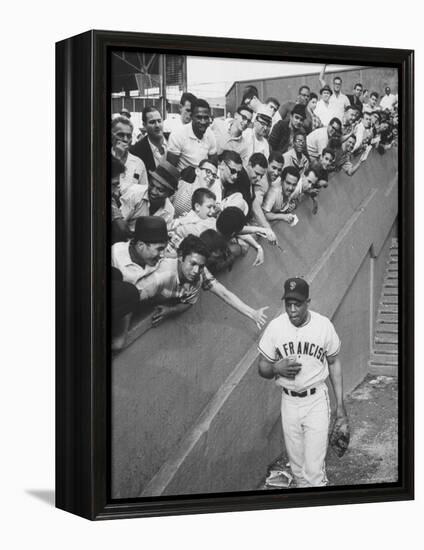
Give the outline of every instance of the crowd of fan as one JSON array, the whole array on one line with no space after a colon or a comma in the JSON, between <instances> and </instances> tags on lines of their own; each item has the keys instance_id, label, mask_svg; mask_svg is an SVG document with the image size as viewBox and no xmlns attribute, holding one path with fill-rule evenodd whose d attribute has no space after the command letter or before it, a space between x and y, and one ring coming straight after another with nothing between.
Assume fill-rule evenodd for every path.
<instances>
[{"instance_id":1,"label":"crowd of fan","mask_svg":"<svg viewBox=\"0 0 424 550\"><path fill-rule=\"evenodd\" d=\"M397 98L387 86L381 99L376 91L369 92L358 82L349 96L342 93L342 78L334 76L331 87L325 82L325 65L319 77L320 85L319 97L305 85L300 87L297 98L281 105L278 99L271 97L262 102L255 86L246 86L240 106L232 117L212 120L210 104L189 93L182 94L179 118L164 122L157 107L146 107L142 112L143 130L135 141L130 113L125 110L112 118L111 192L112 212L112 349L117 350L124 346L132 314L136 311L152 311L151 322L154 327L167 318L185 311L196 302L202 288L210 291L262 328L266 320L265 307L254 310L218 281L217 274L231 268L236 258L246 253L251 246L255 251L254 266L264 263L264 242L279 246L270 222L281 221L293 227L299 220L294 212L301 200L310 199L313 214L318 212L318 194L328 185L329 173L342 171L351 177L366 159L372 147L382 154L397 143L398 118Z\"/></svg>"}]
</instances>

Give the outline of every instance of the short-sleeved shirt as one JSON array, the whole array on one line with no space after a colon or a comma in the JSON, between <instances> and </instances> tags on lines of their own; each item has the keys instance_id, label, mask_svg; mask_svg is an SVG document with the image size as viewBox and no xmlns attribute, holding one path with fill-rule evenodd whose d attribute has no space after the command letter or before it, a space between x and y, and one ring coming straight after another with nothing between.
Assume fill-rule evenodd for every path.
<instances>
[{"instance_id":1,"label":"short-sleeved shirt","mask_svg":"<svg viewBox=\"0 0 424 550\"><path fill-rule=\"evenodd\" d=\"M288 199L284 196L281 185L274 185L270 187L264 198L262 209L266 212L281 213L288 214L294 211L298 206L302 193L303 185L301 177L295 189Z\"/></svg>"},{"instance_id":2,"label":"short-sleeved shirt","mask_svg":"<svg viewBox=\"0 0 424 550\"><path fill-rule=\"evenodd\" d=\"M387 94L382 97L382 98L380 102L380 108L384 110L389 109L389 110L393 108L393 107L396 102L396 96L392 94L387 95Z\"/></svg>"},{"instance_id":3,"label":"short-sleeved shirt","mask_svg":"<svg viewBox=\"0 0 424 550\"><path fill-rule=\"evenodd\" d=\"M135 227L136 219L141 216L146 215L146 207L148 208L147 190L146 186L136 184L132 184L125 188L124 192L120 194L119 201L120 202L119 209L121 216L127 223L130 230L133 231ZM118 203L117 197L113 197L112 206L112 212L114 215L114 202L116 206ZM117 211L115 217L113 214L113 220L118 218Z\"/></svg>"},{"instance_id":4,"label":"short-sleeved shirt","mask_svg":"<svg viewBox=\"0 0 424 550\"><path fill-rule=\"evenodd\" d=\"M230 135L231 126L234 122L234 120L222 120L216 119L211 127L215 135L217 142L217 151L219 155L225 150L229 150L237 152L241 157L243 165L247 165L249 158L249 143L243 133L236 137Z\"/></svg>"},{"instance_id":5,"label":"short-sleeved shirt","mask_svg":"<svg viewBox=\"0 0 424 550\"><path fill-rule=\"evenodd\" d=\"M337 95L334 91L329 100L329 104L333 112L333 116L339 118L340 122L344 115L346 108L350 106L350 102L348 98L345 94L341 93Z\"/></svg>"},{"instance_id":6,"label":"short-sleeved shirt","mask_svg":"<svg viewBox=\"0 0 424 550\"><path fill-rule=\"evenodd\" d=\"M141 216L150 216L150 204L148 196L148 186L132 185L125 192L121 194L121 205L120 210L124 219L126 220L131 231L134 231L136 219ZM169 199L170 198L166 198L162 207L155 211L154 216L158 216L163 218L169 228L174 217L174 208Z\"/></svg>"},{"instance_id":7,"label":"short-sleeved shirt","mask_svg":"<svg viewBox=\"0 0 424 550\"><path fill-rule=\"evenodd\" d=\"M275 363L282 359L294 356L302 365L301 369L294 379L278 376L275 381L278 385L294 391L303 391L325 381L329 374L327 358L338 356L341 345L340 340L331 321L326 317L313 311L309 311L310 316L305 325L298 327L292 324L287 314L283 313L272 321L266 328L258 345L259 352L269 361Z\"/></svg>"},{"instance_id":8,"label":"short-sleeved shirt","mask_svg":"<svg viewBox=\"0 0 424 550\"><path fill-rule=\"evenodd\" d=\"M179 156L177 167L180 171L190 166L197 167L201 161L211 155L216 154L217 150L216 139L214 134L209 127L200 140L194 133L192 127L192 122L171 133L168 143L168 152L172 153Z\"/></svg>"},{"instance_id":9,"label":"short-sleeved shirt","mask_svg":"<svg viewBox=\"0 0 424 550\"><path fill-rule=\"evenodd\" d=\"M330 103L326 103L322 100L319 100L314 111L315 116L319 118L323 126L327 126L332 118L335 116L334 111Z\"/></svg>"},{"instance_id":10,"label":"short-sleeved shirt","mask_svg":"<svg viewBox=\"0 0 424 550\"><path fill-rule=\"evenodd\" d=\"M324 148L326 148L329 140L328 135L327 127L322 127L312 132L308 135L306 140L308 153L310 158L319 158Z\"/></svg>"},{"instance_id":11,"label":"short-sleeved shirt","mask_svg":"<svg viewBox=\"0 0 424 550\"><path fill-rule=\"evenodd\" d=\"M343 170L347 173L349 173L353 166L352 159L352 153L347 152L347 151L342 150L336 153L335 167L335 171L339 171Z\"/></svg>"},{"instance_id":12,"label":"short-sleeved shirt","mask_svg":"<svg viewBox=\"0 0 424 550\"><path fill-rule=\"evenodd\" d=\"M201 289L210 290L215 281L213 276L205 267L196 282L181 282L178 273L178 258L165 258L158 269L143 282L143 287L140 293L140 299L144 300L153 298L166 301L175 301L181 303L190 304L194 304L198 299Z\"/></svg>"},{"instance_id":13,"label":"short-sleeved shirt","mask_svg":"<svg viewBox=\"0 0 424 550\"><path fill-rule=\"evenodd\" d=\"M138 157L128 152L127 157L125 164L125 172L120 175L120 191L122 195L129 186L135 184L148 185L148 181L147 172L144 162Z\"/></svg>"},{"instance_id":14,"label":"short-sleeved shirt","mask_svg":"<svg viewBox=\"0 0 424 550\"><path fill-rule=\"evenodd\" d=\"M254 185L254 191L255 197L260 206L263 204L264 198L268 191L271 185L266 172L263 177L259 181L259 182ZM272 185L278 185L281 183L281 179L279 176Z\"/></svg>"},{"instance_id":15,"label":"short-sleeved shirt","mask_svg":"<svg viewBox=\"0 0 424 550\"><path fill-rule=\"evenodd\" d=\"M123 281L135 285L140 292L146 277L158 269L160 262L154 266L147 266L143 267L136 263L132 260L129 252L130 242L116 242L111 249L111 257L112 267L119 269L123 277Z\"/></svg>"}]
</instances>

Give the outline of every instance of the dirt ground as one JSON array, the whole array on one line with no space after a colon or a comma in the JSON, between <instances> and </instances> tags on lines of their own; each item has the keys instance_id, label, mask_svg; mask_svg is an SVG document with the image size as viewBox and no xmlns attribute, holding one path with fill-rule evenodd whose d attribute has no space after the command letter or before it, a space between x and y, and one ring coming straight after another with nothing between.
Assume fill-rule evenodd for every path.
<instances>
[{"instance_id":1,"label":"dirt ground","mask_svg":"<svg viewBox=\"0 0 424 550\"><path fill-rule=\"evenodd\" d=\"M328 450L326 463L327 475L330 485L351 485L393 482L397 481L398 461L398 389L397 378L392 377L368 375L362 383L345 398L345 404L350 421L351 433L351 441L347 452L342 458L338 458L332 450ZM289 471L286 466L288 461L285 453L269 468ZM276 488L265 486L265 479L261 489Z\"/></svg>"}]
</instances>

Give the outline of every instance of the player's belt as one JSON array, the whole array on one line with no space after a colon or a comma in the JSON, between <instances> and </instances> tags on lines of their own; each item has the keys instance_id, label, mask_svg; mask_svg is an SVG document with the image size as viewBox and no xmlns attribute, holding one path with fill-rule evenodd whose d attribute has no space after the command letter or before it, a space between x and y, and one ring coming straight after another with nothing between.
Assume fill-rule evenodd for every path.
<instances>
[{"instance_id":1,"label":"player's belt","mask_svg":"<svg viewBox=\"0 0 424 550\"><path fill-rule=\"evenodd\" d=\"M302 392L296 392L283 387L283 391L288 395L290 395L296 397L305 397L309 395L312 395L316 393L316 388L312 388L304 391Z\"/></svg>"}]
</instances>

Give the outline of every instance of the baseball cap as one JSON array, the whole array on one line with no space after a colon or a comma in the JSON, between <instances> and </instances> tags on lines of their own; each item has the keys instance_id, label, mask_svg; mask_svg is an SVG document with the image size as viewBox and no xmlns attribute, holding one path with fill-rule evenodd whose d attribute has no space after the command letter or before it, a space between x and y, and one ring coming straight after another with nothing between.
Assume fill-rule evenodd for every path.
<instances>
[{"instance_id":1,"label":"baseball cap","mask_svg":"<svg viewBox=\"0 0 424 550\"><path fill-rule=\"evenodd\" d=\"M290 299L294 299L303 302L309 298L309 285L304 279L300 278L290 278L285 281L284 286L284 296L281 298L285 300Z\"/></svg>"},{"instance_id":2,"label":"baseball cap","mask_svg":"<svg viewBox=\"0 0 424 550\"><path fill-rule=\"evenodd\" d=\"M264 121L266 123L271 124L272 122L272 117L273 115L271 110L269 106L268 105L264 105L262 104L259 108L257 112L257 118Z\"/></svg>"}]
</instances>

